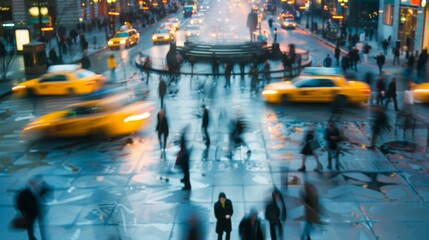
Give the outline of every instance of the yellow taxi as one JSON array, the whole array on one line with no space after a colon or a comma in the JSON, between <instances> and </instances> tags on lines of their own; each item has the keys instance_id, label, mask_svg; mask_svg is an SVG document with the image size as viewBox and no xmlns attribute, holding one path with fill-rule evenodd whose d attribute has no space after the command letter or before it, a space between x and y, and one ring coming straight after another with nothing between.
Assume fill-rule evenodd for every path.
<instances>
[{"instance_id":1,"label":"yellow taxi","mask_svg":"<svg viewBox=\"0 0 429 240\"><path fill-rule=\"evenodd\" d=\"M128 93L123 93L104 98L86 101L74 104L67 107L65 109L46 114L30 122L22 129L21 136L24 139L33 140L41 138L53 138L76 137L92 136L100 138L105 138L128 135L138 131L142 128L146 127L153 112L155 110L154 103L137 100Z\"/></svg>"},{"instance_id":2,"label":"yellow taxi","mask_svg":"<svg viewBox=\"0 0 429 240\"><path fill-rule=\"evenodd\" d=\"M181 25L180 20L177 18L168 18L167 21L169 23L171 23L174 28L175 31L179 30Z\"/></svg>"},{"instance_id":3,"label":"yellow taxi","mask_svg":"<svg viewBox=\"0 0 429 240\"><path fill-rule=\"evenodd\" d=\"M123 44L125 48L127 48L133 45L138 44L140 38L140 34L134 29L124 29L126 30L121 30L116 32L114 36L108 41L108 45L111 49L118 48Z\"/></svg>"},{"instance_id":4,"label":"yellow taxi","mask_svg":"<svg viewBox=\"0 0 429 240\"><path fill-rule=\"evenodd\" d=\"M411 88L412 98L414 102L419 103L429 103L429 83L423 83L419 84L412 84Z\"/></svg>"},{"instance_id":5,"label":"yellow taxi","mask_svg":"<svg viewBox=\"0 0 429 240\"><path fill-rule=\"evenodd\" d=\"M173 32L167 28L159 28L153 33L152 37L152 41L154 44L163 43L168 43L172 42L175 38L175 36L174 32Z\"/></svg>"},{"instance_id":6,"label":"yellow taxi","mask_svg":"<svg viewBox=\"0 0 429 240\"><path fill-rule=\"evenodd\" d=\"M98 90L104 86L106 78L104 76L85 69L80 68L78 65L54 65L49 67L47 73L38 78L22 82L14 86L12 89L13 94L17 96L53 95L63 95L86 94L91 93Z\"/></svg>"},{"instance_id":7,"label":"yellow taxi","mask_svg":"<svg viewBox=\"0 0 429 240\"><path fill-rule=\"evenodd\" d=\"M289 81L272 83L265 86L262 92L262 95L266 102L270 103L285 104L292 102L330 102L337 101L340 103L356 103L367 102L370 97L371 91L369 85L365 83L357 81L350 81L336 71L331 72L330 68L317 68L306 68L303 74Z\"/></svg>"}]
</instances>

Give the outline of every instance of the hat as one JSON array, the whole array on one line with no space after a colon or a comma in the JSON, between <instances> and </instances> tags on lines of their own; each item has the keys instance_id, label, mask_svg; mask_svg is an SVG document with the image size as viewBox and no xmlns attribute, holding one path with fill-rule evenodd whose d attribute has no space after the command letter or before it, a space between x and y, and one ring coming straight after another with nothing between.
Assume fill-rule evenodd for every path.
<instances>
[{"instance_id":1,"label":"hat","mask_svg":"<svg viewBox=\"0 0 429 240\"><path fill-rule=\"evenodd\" d=\"M226 196L224 192L220 192L219 195L218 199L219 198L225 198L226 200Z\"/></svg>"}]
</instances>

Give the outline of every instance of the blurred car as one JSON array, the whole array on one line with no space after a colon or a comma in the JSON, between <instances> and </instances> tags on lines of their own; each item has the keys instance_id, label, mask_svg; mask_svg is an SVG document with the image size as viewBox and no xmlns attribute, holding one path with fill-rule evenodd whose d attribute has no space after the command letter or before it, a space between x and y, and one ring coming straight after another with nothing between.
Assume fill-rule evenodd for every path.
<instances>
[{"instance_id":1,"label":"blurred car","mask_svg":"<svg viewBox=\"0 0 429 240\"><path fill-rule=\"evenodd\" d=\"M154 103L150 102L136 100L128 92L100 99L87 101L74 104L60 110L49 113L35 119L22 128L21 137L24 139L33 140L41 138L78 137L91 136L102 138L106 138L127 135L131 134L146 126L153 110L155 110Z\"/></svg>"},{"instance_id":2,"label":"blurred car","mask_svg":"<svg viewBox=\"0 0 429 240\"><path fill-rule=\"evenodd\" d=\"M294 20L290 19L284 19L286 20L282 21L282 28L285 29L296 29L296 27L297 23Z\"/></svg>"},{"instance_id":3,"label":"blurred car","mask_svg":"<svg viewBox=\"0 0 429 240\"><path fill-rule=\"evenodd\" d=\"M193 16L192 16L190 20L190 24L193 25L202 25L204 22L204 14L197 14Z\"/></svg>"},{"instance_id":4,"label":"blurred car","mask_svg":"<svg viewBox=\"0 0 429 240\"><path fill-rule=\"evenodd\" d=\"M168 18L167 21L167 23L171 23L174 28L175 31L179 30L181 26L180 20L177 18Z\"/></svg>"},{"instance_id":5,"label":"blurred car","mask_svg":"<svg viewBox=\"0 0 429 240\"><path fill-rule=\"evenodd\" d=\"M127 48L133 45L138 44L140 38L140 34L134 29L128 29L130 30L117 31L113 37L108 41L108 45L111 49L118 48L123 44L126 48Z\"/></svg>"},{"instance_id":6,"label":"blurred car","mask_svg":"<svg viewBox=\"0 0 429 240\"><path fill-rule=\"evenodd\" d=\"M169 30L170 33L174 34L176 33L176 29L173 24L172 22L165 22L161 24L159 28L161 29L165 29Z\"/></svg>"},{"instance_id":7,"label":"blurred car","mask_svg":"<svg viewBox=\"0 0 429 240\"><path fill-rule=\"evenodd\" d=\"M152 40L154 44L163 43L168 43L172 42L175 38L175 36L173 32L168 29L164 28L159 28L153 33L152 38Z\"/></svg>"},{"instance_id":8,"label":"blurred car","mask_svg":"<svg viewBox=\"0 0 429 240\"><path fill-rule=\"evenodd\" d=\"M200 27L197 25L190 25L186 28L185 33L186 40L190 40L198 38L200 35Z\"/></svg>"},{"instance_id":9,"label":"blurred car","mask_svg":"<svg viewBox=\"0 0 429 240\"><path fill-rule=\"evenodd\" d=\"M365 83L357 81L349 81L344 76L337 74L316 74L303 74L289 81L273 83L266 85L262 92L262 95L267 103L275 103L286 104L290 102L330 102L337 101L342 104L367 102L370 97L371 91L369 85Z\"/></svg>"},{"instance_id":10,"label":"blurred car","mask_svg":"<svg viewBox=\"0 0 429 240\"><path fill-rule=\"evenodd\" d=\"M418 84L413 84L411 87L412 98L413 102L420 103L429 103L429 83L422 83Z\"/></svg>"},{"instance_id":11,"label":"blurred car","mask_svg":"<svg viewBox=\"0 0 429 240\"><path fill-rule=\"evenodd\" d=\"M202 12L206 12L210 9L210 5L208 4L201 4L199 7L199 11Z\"/></svg>"},{"instance_id":12,"label":"blurred car","mask_svg":"<svg viewBox=\"0 0 429 240\"><path fill-rule=\"evenodd\" d=\"M91 71L81 68L77 65L54 65L49 67L47 73L38 78L22 82L13 87L12 90L13 94L17 96L53 95L63 95L86 94L91 93L98 90L104 86L106 78L102 74L97 74Z\"/></svg>"}]
</instances>

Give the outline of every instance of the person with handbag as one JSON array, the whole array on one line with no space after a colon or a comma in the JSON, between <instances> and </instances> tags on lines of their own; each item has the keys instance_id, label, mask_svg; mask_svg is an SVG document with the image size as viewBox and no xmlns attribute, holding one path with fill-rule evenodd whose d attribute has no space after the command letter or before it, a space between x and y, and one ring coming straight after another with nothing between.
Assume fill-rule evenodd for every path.
<instances>
[{"instance_id":1,"label":"person with handbag","mask_svg":"<svg viewBox=\"0 0 429 240\"><path fill-rule=\"evenodd\" d=\"M322 166L319 160L318 161L318 157L314 152L317 139L314 139L314 131L313 127L306 132L303 144L304 145L301 151L301 153L303 156L302 160L302 164L298 171L305 172L306 168L305 163L307 156L314 156L315 159L317 164L315 169L313 170L316 171L320 171L322 170Z\"/></svg>"},{"instance_id":2,"label":"person with handbag","mask_svg":"<svg viewBox=\"0 0 429 240\"><path fill-rule=\"evenodd\" d=\"M339 148L338 144L341 140L341 135L339 130L334 123L335 122L330 122L328 127L326 130L326 135L325 135L327 143L328 161L328 169L332 169L332 159L334 156L335 160L335 165L337 172L339 169Z\"/></svg>"},{"instance_id":3,"label":"person with handbag","mask_svg":"<svg viewBox=\"0 0 429 240\"><path fill-rule=\"evenodd\" d=\"M16 206L22 215L25 221L20 221L24 226L19 227L25 227L27 231L29 240L36 240L36 237L34 235L34 225L37 219L38 220L41 236L42 239L46 239L43 221L42 215L43 213L43 202L45 198L50 191L50 189L46 183L41 176L37 176L28 180L28 184L26 188L18 193L16 200ZM14 223L18 223L17 219L13 219Z\"/></svg>"},{"instance_id":4,"label":"person with handbag","mask_svg":"<svg viewBox=\"0 0 429 240\"><path fill-rule=\"evenodd\" d=\"M231 200L227 199L225 193L221 192L220 192L218 197L218 201L214 204L214 213L217 220L216 225L216 232L218 235L218 240L222 240L223 238L223 234L225 231L226 235L225 239L228 240L230 239L230 233L232 229L231 218L233 214L233 206Z\"/></svg>"}]
</instances>

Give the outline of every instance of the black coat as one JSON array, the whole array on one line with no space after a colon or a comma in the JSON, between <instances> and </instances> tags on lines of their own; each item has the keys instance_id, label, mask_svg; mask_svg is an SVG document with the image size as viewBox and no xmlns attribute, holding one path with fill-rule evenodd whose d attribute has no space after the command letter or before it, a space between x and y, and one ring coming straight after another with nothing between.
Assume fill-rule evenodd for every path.
<instances>
[{"instance_id":1,"label":"black coat","mask_svg":"<svg viewBox=\"0 0 429 240\"><path fill-rule=\"evenodd\" d=\"M245 216L241 221L239 225L239 229L240 239L243 240L264 240L261 223L259 219L257 218L253 224L252 224L250 216Z\"/></svg>"},{"instance_id":2,"label":"black coat","mask_svg":"<svg viewBox=\"0 0 429 240\"><path fill-rule=\"evenodd\" d=\"M279 223L280 221L280 210L276 202L272 201L267 205L265 212L265 218L271 223Z\"/></svg>"},{"instance_id":3,"label":"black coat","mask_svg":"<svg viewBox=\"0 0 429 240\"><path fill-rule=\"evenodd\" d=\"M157 120L156 131L160 132L158 133L163 133L168 134L169 132L168 120L167 119L165 115L163 116L165 117L161 118L159 113L158 112L157 118L158 122Z\"/></svg>"},{"instance_id":4,"label":"black coat","mask_svg":"<svg viewBox=\"0 0 429 240\"><path fill-rule=\"evenodd\" d=\"M388 88L386 92L386 96L390 98L396 97L397 93L396 95L396 82L393 82L393 81L389 83Z\"/></svg>"},{"instance_id":5,"label":"black coat","mask_svg":"<svg viewBox=\"0 0 429 240\"><path fill-rule=\"evenodd\" d=\"M233 207L232 202L228 199L226 199L225 204L225 208L223 208L220 202L216 202L214 206L214 210L215 216L217 220L216 227L216 232L219 233L224 231L229 233L232 229L231 218L227 219L224 217L227 215L233 216Z\"/></svg>"},{"instance_id":6,"label":"black coat","mask_svg":"<svg viewBox=\"0 0 429 240\"><path fill-rule=\"evenodd\" d=\"M333 129L327 128L326 131L326 140L328 143L329 150L330 149L337 149L338 145L338 144L341 140L341 136L340 132L337 128Z\"/></svg>"}]
</instances>

